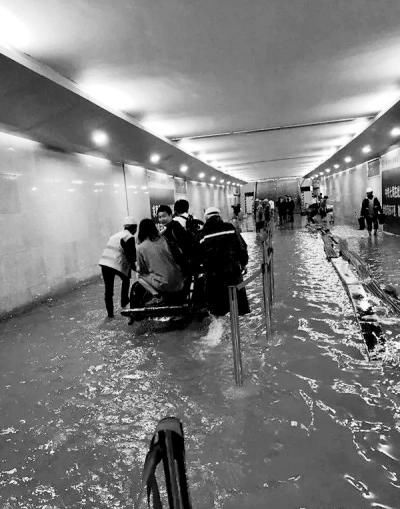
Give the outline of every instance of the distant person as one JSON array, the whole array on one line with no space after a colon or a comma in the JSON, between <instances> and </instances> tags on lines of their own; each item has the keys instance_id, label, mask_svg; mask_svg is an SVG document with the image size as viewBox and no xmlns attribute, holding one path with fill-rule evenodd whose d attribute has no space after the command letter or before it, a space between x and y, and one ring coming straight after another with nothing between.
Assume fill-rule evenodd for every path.
<instances>
[{"instance_id":1,"label":"distant person","mask_svg":"<svg viewBox=\"0 0 400 509\"><path fill-rule=\"evenodd\" d=\"M271 199L269 200L270 214L272 219L274 219L275 205L274 201Z\"/></svg>"},{"instance_id":2,"label":"distant person","mask_svg":"<svg viewBox=\"0 0 400 509\"><path fill-rule=\"evenodd\" d=\"M328 197L329 196L325 195L320 202L319 207L319 213L322 220L323 220L326 218L327 214L327 209L328 205L327 204Z\"/></svg>"},{"instance_id":3,"label":"distant person","mask_svg":"<svg viewBox=\"0 0 400 509\"><path fill-rule=\"evenodd\" d=\"M175 261L169 248L166 239L161 236L153 220L145 218L139 224L138 236L137 257L138 280L132 287L130 299L131 308L146 305L160 305L166 297L183 289L184 283L184 278L181 269Z\"/></svg>"},{"instance_id":4,"label":"distant person","mask_svg":"<svg viewBox=\"0 0 400 509\"><path fill-rule=\"evenodd\" d=\"M108 318L114 318L114 307L113 303L114 285L115 276L118 276L122 281L120 302L123 309L129 304L129 292L131 269L135 269L136 253L136 245L134 236L137 230L137 220L131 216L127 216L123 222L123 230L115 234L110 237L99 261L105 286L105 302Z\"/></svg>"},{"instance_id":5,"label":"distant person","mask_svg":"<svg viewBox=\"0 0 400 509\"><path fill-rule=\"evenodd\" d=\"M261 201L257 201L256 216L256 233L262 232L261 231L264 226L264 209L263 205Z\"/></svg>"},{"instance_id":6,"label":"distant person","mask_svg":"<svg viewBox=\"0 0 400 509\"><path fill-rule=\"evenodd\" d=\"M230 309L229 305L228 286L238 284L243 280L242 272L247 265L248 261L247 245L241 236L230 223L222 222L219 208L209 207L205 212L205 223L200 241L205 277L205 290L207 306L210 313L216 317L225 315ZM250 312L245 287L238 291L239 314L245 314Z\"/></svg>"},{"instance_id":7,"label":"distant person","mask_svg":"<svg viewBox=\"0 0 400 509\"><path fill-rule=\"evenodd\" d=\"M286 222L287 208L286 201L284 197L279 197L277 204L278 211L279 217L279 224L281 225L285 223Z\"/></svg>"},{"instance_id":8,"label":"distant person","mask_svg":"<svg viewBox=\"0 0 400 509\"><path fill-rule=\"evenodd\" d=\"M314 217L318 214L319 208L319 204L316 198L315 201L309 205L306 212L307 214L307 223L311 223L314 224L315 222Z\"/></svg>"},{"instance_id":9,"label":"distant person","mask_svg":"<svg viewBox=\"0 0 400 509\"><path fill-rule=\"evenodd\" d=\"M295 203L292 197L290 195L287 200L286 206L287 210L287 214L288 222L293 223L294 221L294 217Z\"/></svg>"},{"instance_id":10,"label":"distant person","mask_svg":"<svg viewBox=\"0 0 400 509\"><path fill-rule=\"evenodd\" d=\"M368 233L371 237L372 225L374 228L374 235L377 235L378 227L378 214L382 212L382 208L378 198L373 196L373 191L370 187L366 189L366 198L364 198L362 202L361 211L360 215L364 217L367 224Z\"/></svg>"},{"instance_id":11,"label":"distant person","mask_svg":"<svg viewBox=\"0 0 400 509\"><path fill-rule=\"evenodd\" d=\"M263 201L264 219L264 228L267 228L269 224L271 217L271 213L270 209L269 200L268 199L264 199Z\"/></svg>"},{"instance_id":12,"label":"distant person","mask_svg":"<svg viewBox=\"0 0 400 509\"><path fill-rule=\"evenodd\" d=\"M241 211L241 204L231 205L232 211L232 216L231 221L239 233L241 232L242 228L243 217L243 213Z\"/></svg>"}]
</instances>

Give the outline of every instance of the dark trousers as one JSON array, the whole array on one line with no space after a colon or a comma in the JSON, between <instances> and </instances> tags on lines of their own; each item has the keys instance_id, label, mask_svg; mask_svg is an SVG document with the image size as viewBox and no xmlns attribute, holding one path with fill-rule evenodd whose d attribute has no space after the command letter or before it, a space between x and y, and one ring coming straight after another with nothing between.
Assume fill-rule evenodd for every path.
<instances>
[{"instance_id":1,"label":"dark trousers","mask_svg":"<svg viewBox=\"0 0 400 509\"><path fill-rule=\"evenodd\" d=\"M367 229L370 233L372 230L372 224L374 227L374 231L378 230L378 216L375 216L371 217L367 216L365 217L367 225Z\"/></svg>"},{"instance_id":2,"label":"dark trousers","mask_svg":"<svg viewBox=\"0 0 400 509\"><path fill-rule=\"evenodd\" d=\"M130 279L126 276L114 269L106 266L101 266L102 274L105 286L105 303L107 312L109 317L113 317L114 315L113 297L114 291L114 282L115 276L119 276L122 281L121 290L121 305L122 307L126 306L129 302L129 293Z\"/></svg>"}]
</instances>

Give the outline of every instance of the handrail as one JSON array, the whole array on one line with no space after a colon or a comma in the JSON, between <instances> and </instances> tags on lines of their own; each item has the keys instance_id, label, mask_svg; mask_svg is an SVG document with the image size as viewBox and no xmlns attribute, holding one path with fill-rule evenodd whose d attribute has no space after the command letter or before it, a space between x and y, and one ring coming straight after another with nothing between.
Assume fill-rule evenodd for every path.
<instances>
[{"instance_id":1,"label":"handrail","mask_svg":"<svg viewBox=\"0 0 400 509\"><path fill-rule=\"evenodd\" d=\"M262 269L260 268L251 276L242 282L234 286L238 291L246 286L255 279L262 273Z\"/></svg>"},{"instance_id":2,"label":"handrail","mask_svg":"<svg viewBox=\"0 0 400 509\"><path fill-rule=\"evenodd\" d=\"M266 338L269 339L271 335L271 325L272 305L274 294L273 259L272 231L269 225L266 232L266 236L262 243L263 255L263 260L259 269L249 277L236 285L231 285L228 287L230 308L231 328L235 381L238 386L241 386L243 382L240 334L239 321L238 298L237 292L243 289L260 275L262 275L263 297L264 310L266 330Z\"/></svg>"}]
</instances>

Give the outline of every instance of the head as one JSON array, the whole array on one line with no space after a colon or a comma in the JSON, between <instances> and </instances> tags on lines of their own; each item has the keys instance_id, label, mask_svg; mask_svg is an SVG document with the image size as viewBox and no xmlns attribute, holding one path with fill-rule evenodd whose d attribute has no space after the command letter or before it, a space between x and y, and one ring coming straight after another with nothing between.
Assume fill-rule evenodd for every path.
<instances>
[{"instance_id":1,"label":"head","mask_svg":"<svg viewBox=\"0 0 400 509\"><path fill-rule=\"evenodd\" d=\"M186 213L188 213L189 209L189 203L188 201L184 199L179 199L181 200L177 200L174 205L174 210L175 214L180 215Z\"/></svg>"},{"instance_id":2,"label":"head","mask_svg":"<svg viewBox=\"0 0 400 509\"><path fill-rule=\"evenodd\" d=\"M160 205L158 209L157 214L158 222L164 226L168 224L172 221L173 217L172 216L172 212L171 208L167 205Z\"/></svg>"},{"instance_id":3,"label":"head","mask_svg":"<svg viewBox=\"0 0 400 509\"><path fill-rule=\"evenodd\" d=\"M124 229L128 230L132 235L135 235L137 230L137 220L132 216L127 216L126 218L125 216L123 223Z\"/></svg>"},{"instance_id":4,"label":"head","mask_svg":"<svg viewBox=\"0 0 400 509\"><path fill-rule=\"evenodd\" d=\"M205 212L205 213L204 217L206 222L210 220L210 219L217 220L221 220L221 216L220 218L221 213L219 209L215 207L208 207Z\"/></svg>"},{"instance_id":5,"label":"head","mask_svg":"<svg viewBox=\"0 0 400 509\"><path fill-rule=\"evenodd\" d=\"M368 198L372 198L373 196L373 189L370 187L369 186L366 190L366 193Z\"/></svg>"},{"instance_id":6,"label":"head","mask_svg":"<svg viewBox=\"0 0 400 509\"><path fill-rule=\"evenodd\" d=\"M141 221L139 225L138 236L139 243L141 243L147 239L151 241L157 240L160 236L156 226L153 220L148 218L146 218Z\"/></svg>"},{"instance_id":7,"label":"head","mask_svg":"<svg viewBox=\"0 0 400 509\"><path fill-rule=\"evenodd\" d=\"M325 194L324 199L327 200L328 198L327 194L326 196Z\"/></svg>"}]
</instances>

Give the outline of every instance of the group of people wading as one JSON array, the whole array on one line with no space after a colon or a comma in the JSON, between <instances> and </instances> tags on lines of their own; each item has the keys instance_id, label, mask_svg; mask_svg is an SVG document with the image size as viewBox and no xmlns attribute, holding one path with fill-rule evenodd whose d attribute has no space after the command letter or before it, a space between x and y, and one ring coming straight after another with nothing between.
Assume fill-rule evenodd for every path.
<instances>
[{"instance_id":1,"label":"group of people wading","mask_svg":"<svg viewBox=\"0 0 400 509\"><path fill-rule=\"evenodd\" d=\"M291 196L288 195L279 197L275 204L273 200L266 198L262 200L256 200L254 210L255 217L256 231L258 234L268 224L270 220L275 218L275 210L277 210L278 225L282 225L286 223L294 223L294 218L295 202Z\"/></svg>"},{"instance_id":2,"label":"group of people wading","mask_svg":"<svg viewBox=\"0 0 400 509\"><path fill-rule=\"evenodd\" d=\"M157 212L157 221L149 218L142 219L139 224L134 217L129 216L124 219L123 230L110 237L99 262L102 272L105 288L105 302L108 318L114 318L113 294L115 275L122 279L121 292L121 305L122 309L166 305L171 305L183 302L188 293L190 283L194 277L195 283L194 295L203 300L208 311L215 316L224 316L229 310L228 286L240 283L248 261L247 245L237 229L233 225L222 220L220 210L215 207L207 208L204 215L204 222L194 218L189 213L189 204L187 200L178 200L174 206L174 211L167 205L160 205ZM244 314L250 312L245 289L238 290L239 313ZM135 281L130 287L130 280L133 272Z\"/></svg>"}]
</instances>

